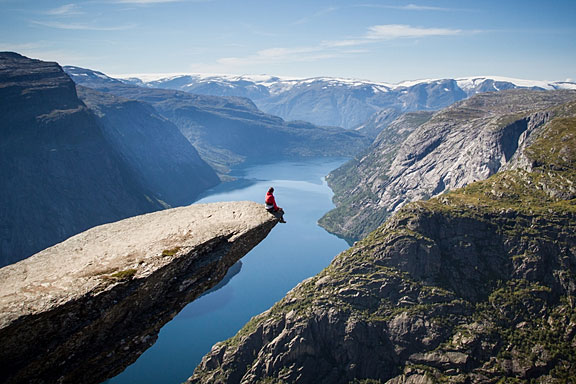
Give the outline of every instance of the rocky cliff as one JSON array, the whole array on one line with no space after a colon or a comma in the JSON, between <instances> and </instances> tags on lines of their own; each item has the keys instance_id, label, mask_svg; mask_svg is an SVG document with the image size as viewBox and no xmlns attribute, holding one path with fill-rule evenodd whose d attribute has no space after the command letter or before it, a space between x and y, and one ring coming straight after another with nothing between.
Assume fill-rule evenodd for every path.
<instances>
[{"instance_id":1,"label":"rocky cliff","mask_svg":"<svg viewBox=\"0 0 576 384\"><path fill-rule=\"evenodd\" d=\"M96 117L78 98L74 84L58 64L29 59L15 53L0 53L0 175L0 266L20 260L95 225L160 209L164 206L151 193L139 183L136 176L106 139Z\"/></svg>"},{"instance_id":2,"label":"rocky cliff","mask_svg":"<svg viewBox=\"0 0 576 384\"><path fill-rule=\"evenodd\" d=\"M199 194L218 184L220 181L214 170L201 158L195 148L181 133L176 126L158 114L150 105L133 100L124 99L78 86L78 96L97 116L104 136L111 145L122 157L136 175L139 182L159 199L173 207L189 204L196 200Z\"/></svg>"},{"instance_id":3,"label":"rocky cliff","mask_svg":"<svg viewBox=\"0 0 576 384\"><path fill-rule=\"evenodd\" d=\"M4 383L98 383L119 373L155 342L159 330L189 302L219 282L235 262L266 237L277 221L262 205L250 202L234 202L197 205L161 211L93 228L20 262L0 269L0 366L0 381Z\"/></svg>"},{"instance_id":4,"label":"rocky cliff","mask_svg":"<svg viewBox=\"0 0 576 384\"><path fill-rule=\"evenodd\" d=\"M338 256L324 271L300 284L270 310L254 318L233 338L218 344L203 359L188 382L193 383L454 383L492 383L511 382L564 383L573 381L576 371L576 117L557 117L532 135L531 144L523 152L523 165L429 200L406 205L369 236Z\"/></svg>"},{"instance_id":5,"label":"rocky cliff","mask_svg":"<svg viewBox=\"0 0 576 384\"><path fill-rule=\"evenodd\" d=\"M521 157L525 146L530 140L530 136L555 116L576 113L568 112L558 106L576 99L576 91L539 91L513 90L480 94L436 113L432 117L421 113L404 115L384 129L366 153L330 174L327 180L335 193L334 200L337 208L324 216L320 221L321 225L330 231L348 239L356 240L365 236L385 221L387 217L408 202L432 197L463 186L477 180L483 180L509 165L517 157Z\"/></svg>"}]
</instances>

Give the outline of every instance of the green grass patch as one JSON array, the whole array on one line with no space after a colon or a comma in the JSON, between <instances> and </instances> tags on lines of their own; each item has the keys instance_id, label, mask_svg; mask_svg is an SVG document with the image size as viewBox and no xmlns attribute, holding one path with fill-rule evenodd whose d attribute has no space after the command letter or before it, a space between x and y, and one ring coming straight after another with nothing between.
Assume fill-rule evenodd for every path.
<instances>
[{"instance_id":1,"label":"green grass patch","mask_svg":"<svg viewBox=\"0 0 576 384\"><path fill-rule=\"evenodd\" d=\"M130 280L133 278L137 271L136 269L126 269L128 270L119 271L107 276L107 280L108 279L116 281L121 281Z\"/></svg>"},{"instance_id":2,"label":"green grass patch","mask_svg":"<svg viewBox=\"0 0 576 384\"><path fill-rule=\"evenodd\" d=\"M172 256L179 252L181 248L182 247L176 247L171 249L167 249L163 251L162 252L162 256Z\"/></svg>"}]
</instances>

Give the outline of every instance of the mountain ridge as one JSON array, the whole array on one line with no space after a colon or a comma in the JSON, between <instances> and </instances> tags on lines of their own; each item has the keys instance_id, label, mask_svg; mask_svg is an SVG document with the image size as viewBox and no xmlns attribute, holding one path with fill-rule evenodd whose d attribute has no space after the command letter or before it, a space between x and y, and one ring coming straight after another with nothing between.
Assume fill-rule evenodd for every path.
<instances>
[{"instance_id":1,"label":"mountain ridge","mask_svg":"<svg viewBox=\"0 0 576 384\"><path fill-rule=\"evenodd\" d=\"M489 75L466 76L454 78L438 78L406 80L395 83L374 81L365 79L346 78L321 76L315 77L289 77L269 75L239 75L195 73L181 73L165 74L159 73L157 74L113 74L104 76L126 82L136 82L153 87L154 82L161 83L167 81L191 79L198 81L216 81L227 82L244 81L273 88L278 83L294 84L321 81L354 85L372 85L389 89L406 88L414 85L438 82L446 80L455 80L463 88L473 88L474 84L490 80L498 82L508 82L520 87L537 87L545 90L564 89L576 89L576 82L570 81L556 81L523 79L503 76Z\"/></svg>"},{"instance_id":2,"label":"mountain ridge","mask_svg":"<svg viewBox=\"0 0 576 384\"><path fill-rule=\"evenodd\" d=\"M576 82L527 80L495 76L475 76L452 79L430 79L407 81L394 84L364 80L323 77L295 79L263 75L218 75L184 74L164 78L160 75L154 76L148 75L141 79L130 77L120 80L148 87L175 89L188 92L211 95L248 97L256 103L260 109L288 120L305 120L319 125L340 126L349 129L356 128L367 121L371 115L383 109L394 108L399 113L423 110L437 110L478 93L518 88L549 90L558 89L576 89Z\"/></svg>"},{"instance_id":3,"label":"mountain ridge","mask_svg":"<svg viewBox=\"0 0 576 384\"><path fill-rule=\"evenodd\" d=\"M191 204L202 192L217 185L220 181L214 170L202 159L196 150L181 133L176 126L161 116L150 105L133 100L124 99L84 87L78 86L77 91L80 98L97 116L105 136L112 146L118 151L133 170L142 184L163 202L172 207Z\"/></svg>"},{"instance_id":4,"label":"mountain ridge","mask_svg":"<svg viewBox=\"0 0 576 384\"><path fill-rule=\"evenodd\" d=\"M241 97L225 97L193 94L177 90L149 88L124 83L96 71L75 67L64 67L78 84L128 99L133 99L150 104L164 117L176 125L182 133L197 149L203 158L222 174L226 173L229 166L240 163L246 160L267 160L288 157L335 156L351 156L369 144L369 139L361 134L334 127L320 127L304 121L285 121L279 117L265 113L258 109L251 100Z\"/></svg>"},{"instance_id":5,"label":"mountain ridge","mask_svg":"<svg viewBox=\"0 0 576 384\"><path fill-rule=\"evenodd\" d=\"M3 117L0 123L0 160L2 175L0 182L0 200L3 206L0 215L0 265L5 265L29 256L72 235L95 225L163 208L162 203L155 199L152 193L141 185L136 176L105 138L96 116L78 97L74 83L57 63L30 59L15 53L0 53L0 112Z\"/></svg>"},{"instance_id":6,"label":"mountain ridge","mask_svg":"<svg viewBox=\"0 0 576 384\"><path fill-rule=\"evenodd\" d=\"M337 208L329 212L320 220L320 224L329 231L352 241L362 238L385 221L387 217L409 201L429 198L478 180L482 180L507 167L529 142L531 134L555 116L556 111L562 104L576 100L576 91L551 91L509 90L501 92L478 94L435 113L424 121L417 118L412 124L401 116L396 123L389 123L366 152L331 173L326 179L335 193L334 200Z\"/></svg>"}]
</instances>

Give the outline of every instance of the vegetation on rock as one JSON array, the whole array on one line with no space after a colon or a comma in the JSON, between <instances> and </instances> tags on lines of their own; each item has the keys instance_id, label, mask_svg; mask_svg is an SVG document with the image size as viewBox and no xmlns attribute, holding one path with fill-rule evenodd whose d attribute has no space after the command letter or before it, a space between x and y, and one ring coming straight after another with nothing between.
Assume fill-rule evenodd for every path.
<instances>
[{"instance_id":1,"label":"vegetation on rock","mask_svg":"<svg viewBox=\"0 0 576 384\"><path fill-rule=\"evenodd\" d=\"M172 256L179 252L181 248L179 247L175 247L175 248L163 250L162 252L162 256Z\"/></svg>"},{"instance_id":2,"label":"vegetation on rock","mask_svg":"<svg viewBox=\"0 0 576 384\"><path fill-rule=\"evenodd\" d=\"M481 94L436 113L429 119L408 119L403 116L383 130L374 143L364 154L331 173L327 179L335 193L334 200L337 208L329 212L320 220L320 224L329 231L352 241L366 236L406 203L429 198L486 178L502 170L514 168L525 149L546 123L554 118L568 118L574 115L576 92L543 92L515 90L489 94Z\"/></svg>"},{"instance_id":3,"label":"vegetation on rock","mask_svg":"<svg viewBox=\"0 0 576 384\"><path fill-rule=\"evenodd\" d=\"M137 271L136 269L129 269L125 270L116 272L109 276L110 279L120 281L129 280L133 278Z\"/></svg>"},{"instance_id":4,"label":"vegetation on rock","mask_svg":"<svg viewBox=\"0 0 576 384\"><path fill-rule=\"evenodd\" d=\"M412 382L493 383L510 382L567 383L576 376L576 117L565 116L554 119L537 131L524 151L524 167L501 172L487 179L429 200L407 204L381 226L335 259L324 271L300 284L270 310L254 318L233 338L215 346L198 367L189 382L257 383L264 379L270 382L317 383L382 382L399 383Z\"/></svg>"}]
</instances>

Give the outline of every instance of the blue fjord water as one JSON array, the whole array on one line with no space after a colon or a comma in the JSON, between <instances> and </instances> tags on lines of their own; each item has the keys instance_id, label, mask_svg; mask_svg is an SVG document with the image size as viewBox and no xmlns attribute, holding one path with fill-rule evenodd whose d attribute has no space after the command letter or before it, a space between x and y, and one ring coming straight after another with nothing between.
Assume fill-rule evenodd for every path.
<instances>
[{"instance_id":1,"label":"blue fjord water","mask_svg":"<svg viewBox=\"0 0 576 384\"><path fill-rule=\"evenodd\" d=\"M334 207L331 201L332 194L323 177L343 163L346 159L309 159L302 161L282 161L270 164L247 166L233 170L231 175L237 177L237 181L223 184L208 192L198 203L250 200L263 203L265 194L269 186L274 186L277 204L285 209L287 224L278 224L264 240L242 259L242 268L225 286L201 297L188 305L170 322L163 327L155 344L122 373L106 382L112 384L181 383L189 377L201 359L215 343L231 337L252 317L268 309L301 281L318 273L340 252L347 248L346 242L328 233L317 225L317 220L325 213Z\"/></svg>"}]
</instances>

